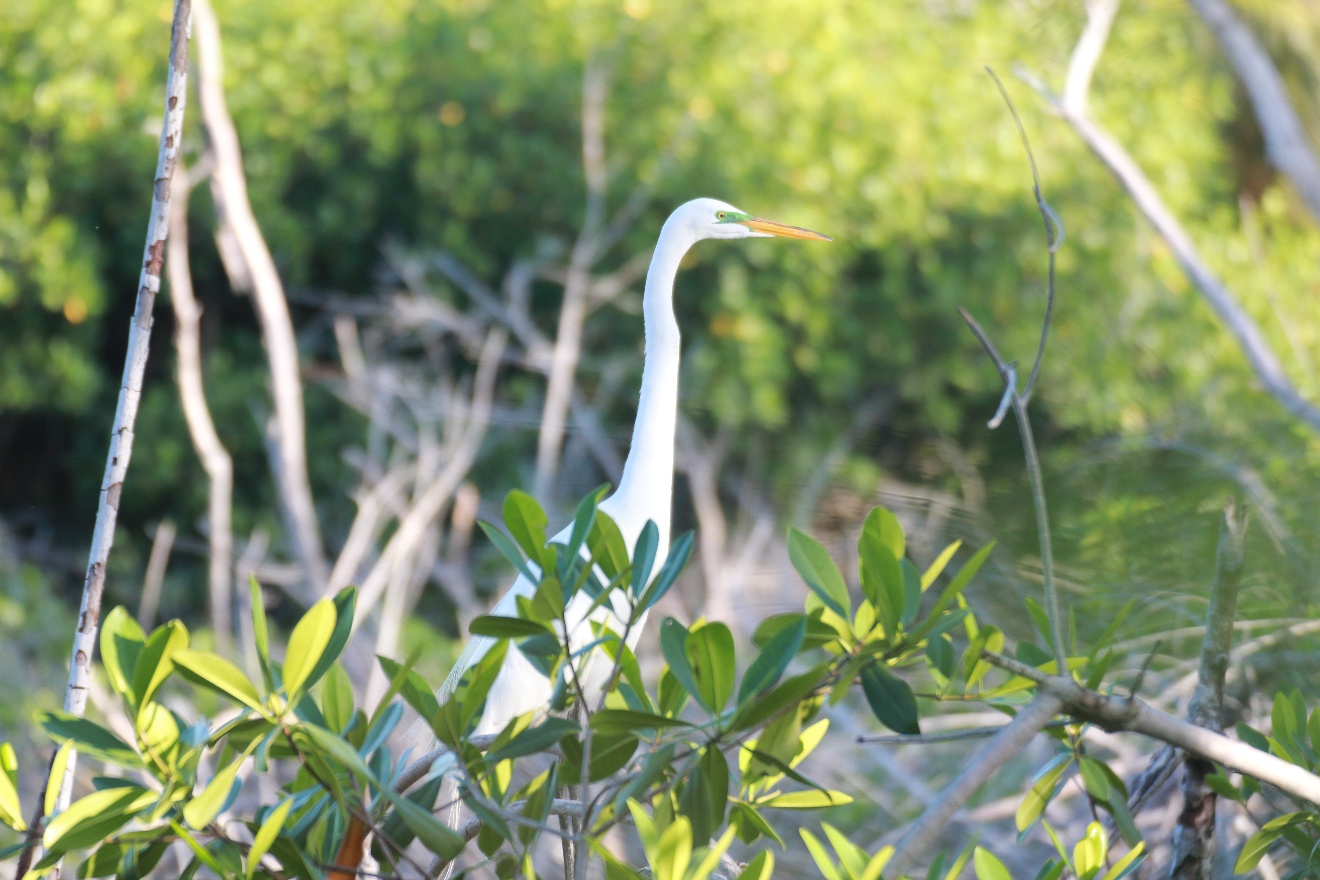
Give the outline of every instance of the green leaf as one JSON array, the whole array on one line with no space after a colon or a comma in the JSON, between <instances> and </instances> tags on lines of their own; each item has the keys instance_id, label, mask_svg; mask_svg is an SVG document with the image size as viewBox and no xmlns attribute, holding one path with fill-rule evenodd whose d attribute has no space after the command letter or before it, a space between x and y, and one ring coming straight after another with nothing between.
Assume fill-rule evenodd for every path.
<instances>
[{"instance_id":1,"label":"green leaf","mask_svg":"<svg viewBox=\"0 0 1320 880\"><path fill-rule=\"evenodd\" d=\"M153 631L139 652L134 669L132 683L135 706L142 706L151 699L155 692L173 671L172 657L188 646L188 631L179 621L173 620Z\"/></svg>"},{"instance_id":2,"label":"green leaf","mask_svg":"<svg viewBox=\"0 0 1320 880\"><path fill-rule=\"evenodd\" d=\"M910 560L900 559L899 564L902 575L902 585L904 596L904 600L901 623L905 627L912 626L920 609L922 590L920 573L916 567ZM932 615L932 620L939 620L938 615Z\"/></svg>"},{"instance_id":3,"label":"green leaf","mask_svg":"<svg viewBox=\"0 0 1320 880\"><path fill-rule=\"evenodd\" d=\"M1019 806L1015 818L1017 831L1024 831L1033 825L1040 817L1057 790L1061 778L1071 764L1071 754L1057 756L1038 774L1030 789Z\"/></svg>"},{"instance_id":4,"label":"green leaf","mask_svg":"<svg viewBox=\"0 0 1320 880\"><path fill-rule=\"evenodd\" d=\"M599 509L587 542L590 553L600 567L606 578L612 581L628 570L630 563L626 542L615 520Z\"/></svg>"},{"instance_id":5,"label":"green leaf","mask_svg":"<svg viewBox=\"0 0 1320 880\"><path fill-rule=\"evenodd\" d=\"M72 741L77 751L107 763L132 768L142 768L144 764L137 751L105 728L87 719L60 711L41 711L35 714L37 722L58 743Z\"/></svg>"},{"instance_id":6,"label":"green leaf","mask_svg":"<svg viewBox=\"0 0 1320 880\"><path fill-rule=\"evenodd\" d=\"M547 541L546 534L548 520L543 510L533 497L518 490L512 490L505 497L502 511L505 527L525 556L541 565L543 552Z\"/></svg>"},{"instance_id":7,"label":"green leaf","mask_svg":"<svg viewBox=\"0 0 1320 880\"><path fill-rule=\"evenodd\" d=\"M606 779L626 766L639 747L639 739L634 735L626 733L610 733L593 736L588 780L595 781ZM581 763L583 755L583 743L573 736L562 740L560 744L564 756L563 772L565 779L578 780L581 776Z\"/></svg>"},{"instance_id":8,"label":"green leaf","mask_svg":"<svg viewBox=\"0 0 1320 880\"><path fill-rule=\"evenodd\" d=\"M310 689L327 673L330 668L340 657L352 634L356 610L356 588L350 586L339 591L333 598L336 614L336 622L331 636L318 661L308 675L303 685L304 689Z\"/></svg>"},{"instance_id":9,"label":"green leaf","mask_svg":"<svg viewBox=\"0 0 1320 880\"><path fill-rule=\"evenodd\" d=\"M71 757L75 750L75 742L71 738L60 745L52 761L48 779L56 779L63 780ZM61 785L46 785L44 796L44 815L53 816L56 812L58 800L61 789Z\"/></svg>"},{"instance_id":10,"label":"green leaf","mask_svg":"<svg viewBox=\"0 0 1320 880\"><path fill-rule=\"evenodd\" d=\"M312 671L319 662L331 640L337 620L337 609L330 599L322 599L315 603L295 626L289 640L283 666L283 682L286 692L291 700L302 690L304 684L315 684L308 681Z\"/></svg>"},{"instance_id":11,"label":"green leaf","mask_svg":"<svg viewBox=\"0 0 1320 880\"><path fill-rule=\"evenodd\" d=\"M973 863L977 880L1012 880L1012 876L1000 860L989 851L979 846L974 850Z\"/></svg>"},{"instance_id":12,"label":"green leaf","mask_svg":"<svg viewBox=\"0 0 1320 880\"><path fill-rule=\"evenodd\" d=\"M1220 773L1211 773L1204 777L1205 784L1220 796L1235 801L1240 801L1242 797L1242 791L1230 781L1226 774Z\"/></svg>"},{"instance_id":13,"label":"green leaf","mask_svg":"<svg viewBox=\"0 0 1320 880\"><path fill-rule=\"evenodd\" d=\"M761 850L746 865L738 876L737 880L771 880L774 868L774 858L772 852L768 850Z\"/></svg>"},{"instance_id":14,"label":"green leaf","mask_svg":"<svg viewBox=\"0 0 1320 880\"><path fill-rule=\"evenodd\" d=\"M763 697L745 704L738 710L731 724L731 730L742 730L754 727L790 706L800 702L819 687L827 670L831 664L827 661L801 674L786 679Z\"/></svg>"},{"instance_id":15,"label":"green leaf","mask_svg":"<svg viewBox=\"0 0 1320 880\"><path fill-rule=\"evenodd\" d=\"M245 876L247 880L253 880L262 859L269 850L282 829L293 804L292 798L286 798L279 803L267 816L256 833L248 855L248 865Z\"/></svg>"},{"instance_id":16,"label":"green leaf","mask_svg":"<svg viewBox=\"0 0 1320 880\"><path fill-rule=\"evenodd\" d=\"M772 636L748 669L738 689L737 702L741 705L776 684L789 664L801 649L806 633L806 617L797 614L795 619Z\"/></svg>"},{"instance_id":17,"label":"green leaf","mask_svg":"<svg viewBox=\"0 0 1320 880\"><path fill-rule=\"evenodd\" d=\"M691 824L687 818L680 815L666 828L661 832L658 844L653 852L649 854L655 880L684 880L690 862L693 845Z\"/></svg>"},{"instance_id":18,"label":"green leaf","mask_svg":"<svg viewBox=\"0 0 1320 880\"><path fill-rule=\"evenodd\" d=\"M634 546L631 574L631 595L642 597L649 583L657 552L659 539L658 527L654 521L648 519L642 529Z\"/></svg>"},{"instance_id":19,"label":"green leaf","mask_svg":"<svg viewBox=\"0 0 1320 880\"><path fill-rule=\"evenodd\" d=\"M355 703L351 680L341 665L333 664L324 677L321 689L321 703L322 713L327 727L334 732L342 734L346 729L352 717L355 707ZM430 715L423 715L422 718L431 718L434 712Z\"/></svg>"},{"instance_id":20,"label":"green leaf","mask_svg":"<svg viewBox=\"0 0 1320 880\"><path fill-rule=\"evenodd\" d=\"M14 749L8 742L0 743L0 821L19 832L23 832L27 829L22 816L22 811L18 792L17 759Z\"/></svg>"},{"instance_id":21,"label":"green leaf","mask_svg":"<svg viewBox=\"0 0 1320 880\"><path fill-rule=\"evenodd\" d=\"M540 635L548 635L555 637L554 633L543 624L521 618L490 615L481 615L472 620L469 626L469 632L473 635L501 639Z\"/></svg>"},{"instance_id":22,"label":"green leaf","mask_svg":"<svg viewBox=\"0 0 1320 880\"><path fill-rule=\"evenodd\" d=\"M753 843L757 838L763 836L778 843L782 847L786 844L776 831L754 807L746 803L734 802L731 807L729 823L736 828L740 840L747 844Z\"/></svg>"},{"instance_id":23,"label":"green leaf","mask_svg":"<svg viewBox=\"0 0 1320 880\"><path fill-rule=\"evenodd\" d=\"M946 680L953 676L955 664L955 657L951 640L943 634L928 638L926 649L926 656L931 667L938 671Z\"/></svg>"},{"instance_id":24,"label":"green leaf","mask_svg":"<svg viewBox=\"0 0 1320 880\"><path fill-rule=\"evenodd\" d=\"M689 631L675 619L667 617L662 621L660 629L660 646L672 676L687 693L695 697L701 692L687 656L686 647Z\"/></svg>"},{"instance_id":25,"label":"green leaf","mask_svg":"<svg viewBox=\"0 0 1320 880\"><path fill-rule=\"evenodd\" d=\"M429 685L414 669L406 667L387 657L378 656L378 660L387 678L392 681L400 679L399 690L405 701L423 718L431 718L439 709L439 703Z\"/></svg>"},{"instance_id":26,"label":"green leaf","mask_svg":"<svg viewBox=\"0 0 1320 880\"><path fill-rule=\"evenodd\" d=\"M799 829L799 833L802 838L820 873L824 880L849 880L830 856L824 845L807 829Z\"/></svg>"},{"instance_id":27,"label":"green leaf","mask_svg":"<svg viewBox=\"0 0 1320 880\"><path fill-rule=\"evenodd\" d=\"M1083 755L1079 761L1080 771L1085 789L1091 797L1098 801L1107 802L1110 798L1110 790L1108 779L1099 762L1092 758Z\"/></svg>"},{"instance_id":28,"label":"green leaf","mask_svg":"<svg viewBox=\"0 0 1320 880\"><path fill-rule=\"evenodd\" d=\"M128 853L130 848L127 844L117 843L102 843L78 866L77 873L78 878L92 878L119 875L123 857Z\"/></svg>"},{"instance_id":29,"label":"green leaf","mask_svg":"<svg viewBox=\"0 0 1320 880\"><path fill-rule=\"evenodd\" d=\"M921 582L923 592L928 589L943 572L949 562L961 546L961 541L955 541L944 549L936 559L922 575Z\"/></svg>"},{"instance_id":30,"label":"green leaf","mask_svg":"<svg viewBox=\"0 0 1320 880\"><path fill-rule=\"evenodd\" d=\"M116 606L103 620L100 638L100 647L103 666L112 689L136 708L136 699L132 685L137 659L146 641L146 637L140 625L123 606Z\"/></svg>"},{"instance_id":31,"label":"green leaf","mask_svg":"<svg viewBox=\"0 0 1320 880\"><path fill-rule=\"evenodd\" d=\"M706 709L714 715L723 711L733 691L736 668L734 641L730 630L725 624L714 622L691 630L685 641L686 652L698 690L694 694ZM707 836L698 835L698 839L707 839Z\"/></svg>"},{"instance_id":32,"label":"green leaf","mask_svg":"<svg viewBox=\"0 0 1320 880\"><path fill-rule=\"evenodd\" d=\"M528 565L518 546L498 529L487 522L479 520L478 524L487 537L500 553L525 577L530 581L534 583L538 581L537 576Z\"/></svg>"},{"instance_id":33,"label":"green leaf","mask_svg":"<svg viewBox=\"0 0 1320 880\"><path fill-rule=\"evenodd\" d=\"M809 790L779 794L762 801L758 802L757 806L781 809L817 809L848 804L853 802L852 797L842 792Z\"/></svg>"},{"instance_id":34,"label":"green leaf","mask_svg":"<svg viewBox=\"0 0 1320 880\"><path fill-rule=\"evenodd\" d=\"M1104 874L1102 880L1117 880L1134 870L1144 858L1144 841L1137 841L1126 855L1121 858Z\"/></svg>"},{"instance_id":35,"label":"green leaf","mask_svg":"<svg viewBox=\"0 0 1320 880\"><path fill-rule=\"evenodd\" d=\"M874 715L881 723L900 734L919 734L918 707L912 688L904 681L895 676L883 663L877 662L862 669L861 678L863 692Z\"/></svg>"},{"instance_id":36,"label":"green leaf","mask_svg":"<svg viewBox=\"0 0 1320 880\"><path fill-rule=\"evenodd\" d=\"M992 541L975 553L972 557L951 580L941 592L928 617L933 618L937 617L954 602L982 566L996 545L996 542Z\"/></svg>"},{"instance_id":37,"label":"green leaf","mask_svg":"<svg viewBox=\"0 0 1320 880\"><path fill-rule=\"evenodd\" d=\"M788 550L791 562L811 590L818 595L828 608L846 620L851 618L851 603L846 585L837 567L822 544L818 541L795 528L790 528L788 535Z\"/></svg>"},{"instance_id":38,"label":"green leaf","mask_svg":"<svg viewBox=\"0 0 1320 880\"><path fill-rule=\"evenodd\" d=\"M1078 876L1085 878L1095 873L1104 866L1108 850L1108 841L1102 825L1094 821L1088 824L1086 835L1074 846L1073 859L1074 869Z\"/></svg>"},{"instance_id":39,"label":"green leaf","mask_svg":"<svg viewBox=\"0 0 1320 880\"><path fill-rule=\"evenodd\" d=\"M858 543L861 584L864 593L876 611L877 618L887 638L892 639L896 637L906 606L903 572L899 562L901 557L894 555L891 542L886 540L883 528L875 521L878 513L889 513L881 508L876 508L868 519Z\"/></svg>"},{"instance_id":40,"label":"green leaf","mask_svg":"<svg viewBox=\"0 0 1320 880\"><path fill-rule=\"evenodd\" d=\"M709 746L702 750L697 764L689 775L682 792L679 802L681 812L692 824L692 836L698 840L710 840L723 825L727 804L729 781L729 770L723 754L716 746Z\"/></svg>"},{"instance_id":41,"label":"green leaf","mask_svg":"<svg viewBox=\"0 0 1320 880\"><path fill-rule=\"evenodd\" d=\"M97 845L133 818L139 811L155 802L160 795L134 784L94 792L76 801L48 822L42 839L43 845L52 855Z\"/></svg>"},{"instance_id":42,"label":"green leaf","mask_svg":"<svg viewBox=\"0 0 1320 880\"><path fill-rule=\"evenodd\" d=\"M964 665L967 681L966 687L969 692L984 676L991 668L991 663L981 658L981 651L1000 653L1004 644L1004 634L996 627L988 625L981 628L974 639L972 639L964 656Z\"/></svg>"},{"instance_id":43,"label":"green leaf","mask_svg":"<svg viewBox=\"0 0 1320 880\"><path fill-rule=\"evenodd\" d=\"M238 667L218 655L208 652L185 650L173 655L173 661L180 675L194 683L236 700L258 711L262 710L261 699L256 687Z\"/></svg>"},{"instance_id":44,"label":"green leaf","mask_svg":"<svg viewBox=\"0 0 1320 880\"><path fill-rule=\"evenodd\" d=\"M652 581L638 602L639 611L646 611L659 602L672 586L689 559L694 539L694 534L690 531L678 536L671 544L668 554L660 571Z\"/></svg>"},{"instance_id":45,"label":"green leaf","mask_svg":"<svg viewBox=\"0 0 1320 880\"><path fill-rule=\"evenodd\" d=\"M249 754L243 753L218 770L202 791L190 800L183 806L182 815L187 825L194 830L202 830L216 818L229 800L234 790L238 771Z\"/></svg>"},{"instance_id":46,"label":"green leaf","mask_svg":"<svg viewBox=\"0 0 1320 880\"><path fill-rule=\"evenodd\" d=\"M254 574L249 574L250 602L254 641L262 674L267 688L274 689L274 683L270 671L269 644L269 629L265 609L265 598L263 589Z\"/></svg>"},{"instance_id":47,"label":"green leaf","mask_svg":"<svg viewBox=\"0 0 1320 880\"><path fill-rule=\"evenodd\" d=\"M594 713L591 718L590 725L593 731L604 734L632 734L639 735L648 731L677 727L692 727L689 722L645 712L623 709L603 709Z\"/></svg>"},{"instance_id":48,"label":"green leaf","mask_svg":"<svg viewBox=\"0 0 1320 880\"><path fill-rule=\"evenodd\" d=\"M565 737L578 733L581 729L576 722L566 719L550 717L546 719L540 724L522 731L502 746L487 753L486 758L487 764L491 766L503 760L545 751Z\"/></svg>"}]
</instances>

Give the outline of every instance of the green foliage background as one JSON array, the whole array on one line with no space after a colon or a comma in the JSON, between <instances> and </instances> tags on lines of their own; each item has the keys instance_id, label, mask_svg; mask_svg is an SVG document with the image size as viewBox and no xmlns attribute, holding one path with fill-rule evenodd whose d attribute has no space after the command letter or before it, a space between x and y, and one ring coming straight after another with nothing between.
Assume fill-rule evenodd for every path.
<instances>
[{"instance_id":1,"label":"green foliage background","mask_svg":"<svg viewBox=\"0 0 1320 880\"><path fill-rule=\"evenodd\" d=\"M1069 229L1059 261L1059 306L1036 407L1060 545L1081 619L1099 620L1132 595L1147 603L1151 629L1200 618L1221 500L1255 478L1280 529L1253 529L1247 613L1304 614L1314 607L1318 441L1259 391L1239 352L1107 172L1010 72L1019 63L1058 86L1084 14L1075 2L866 2L590 0L292 0L218 3L225 35L228 97L244 146L253 205L295 301L308 376L338 369L317 299L372 294L389 241L422 253L448 249L493 282L513 259L571 241L583 218L579 120L582 67L590 57L611 70L607 133L613 206L644 181L653 191L644 215L606 261L618 263L649 246L669 209L701 194L833 234L831 247L701 246L679 281L678 306L685 337L684 410L706 430L730 429L743 468L784 508L865 397L893 395L889 417L863 437L835 480L867 497L890 475L960 491L959 470L935 450L948 440L988 483L985 521L1030 564L1034 536L1013 428L987 433L999 382L955 312L961 304L977 315L1009 357L1029 358L1044 302L1045 245L1016 131L983 67L1005 76L1034 144L1046 194ZM160 109L170 4L153 0L7 0L0 16L0 461L0 512L19 538L81 549L90 528L137 271ZM1134 0L1123 7L1093 88L1093 113L1126 144L1314 400L1320 326L1314 310L1320 229L1267 166L1250 110L1209 34L1182 0ZM238 471L236 529L278 525L257 418L265 382L250 306L230 293L212 243L208 194L194 195L193 270L207 312L208 394ZM165 515L193 524L204 510L203 484L177 406L163 303L107 602L132 600L145 557L145 525ZM1239 4L1272 50L1302 108L1320 107L1320 16L1303 0ZM314 380L308 393L312 475L331 540L350 512L340 451L362 427ZM580 379L589 387L622 355L640 371L638 319L610 308L590 319ZM490 498L527 481L535 434L509 430L475 472ZM199 571L182 566L166 589L165 614L200 609ZM549 329L558 305L557 288L538 287L535 304ZM6 601L23 603L29 571L5 574ZM67 575L54 578L72 597L78 587L77 552ZM611 429L627 434L627 398L610 415ZM195 114L185 137L198 146Z\"/></svg>"}]
</instances>

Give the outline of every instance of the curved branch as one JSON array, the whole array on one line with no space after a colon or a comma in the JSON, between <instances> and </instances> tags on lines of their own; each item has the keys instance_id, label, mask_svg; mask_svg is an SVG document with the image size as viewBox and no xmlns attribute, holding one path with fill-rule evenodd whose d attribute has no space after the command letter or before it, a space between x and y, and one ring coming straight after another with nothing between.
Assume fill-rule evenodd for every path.
<instances>
[{"instance_id":1,"label":"curved branch","mask_svg":"<svg viewBox=\"0 0 1320 880\"><path fill-rule=\"evenodd\" d=\"M269 364L270 386L274 411L275 468L281 502L293 542L312 589L305 598L314 599L322 593L330 573L322 546L307 470L303 399L296 341L282 281L250 205L238 136L224 98L220 27L208 0L196 0L199 94L203 124L215 162L212 178L212 190L221 228L227 230L247 272L247 278L231 279L237 289L249 281Z\"/></svg>"}]
</instances>

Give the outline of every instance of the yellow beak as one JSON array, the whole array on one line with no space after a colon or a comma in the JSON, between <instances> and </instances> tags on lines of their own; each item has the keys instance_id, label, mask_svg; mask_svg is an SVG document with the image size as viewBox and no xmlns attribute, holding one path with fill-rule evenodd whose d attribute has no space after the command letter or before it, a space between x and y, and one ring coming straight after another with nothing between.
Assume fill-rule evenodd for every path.
<instances>
[{"instance_id":1,"label":"yellow beak","mask_svg":"<svg viewBox=\"0 0 1320 880\"><path fill-rule=\"evenodd\" d=\"M750 218L750 219L735 221L754 231L774 236L798 239L832 241L831 237L803 228L760 218Z\"/></svg>"}]
</instances>

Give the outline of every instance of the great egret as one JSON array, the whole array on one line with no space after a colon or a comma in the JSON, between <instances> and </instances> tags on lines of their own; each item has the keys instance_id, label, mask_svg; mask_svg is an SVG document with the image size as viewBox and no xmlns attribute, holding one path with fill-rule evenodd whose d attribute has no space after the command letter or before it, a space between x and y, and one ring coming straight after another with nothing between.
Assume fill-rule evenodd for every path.
<instances>
[{"instance_id":1,"label":"great egret","mask_svg":"<svg viewBox=\"0 0 1320 880\"><path fill-rule=\"evenodd\" d=\"M599 503L599 509L615 520L631 552L647 520L656 522L659 534L655 571L667 556L670 521L680 359L680 332L672 307L674 281L683 255L699 240L779 237L830 241L829 237L809 230L751 216L724 202L703 198L687 202L675 210L664 223L648 269L643 300L645 360L632 443L617 490ZM516 716L550 705L552 683L516 649L509 650L488 695L475 735L497 733ZM438 693L443 702L465 672L490 650L494 639L474 636ZM592 636L585 615L592 600L582 592L572 599L565 613L570 626L570 644L584 646ZM503 616L517 616L517 597L531 595L536 585L521 575L490 613ZM578 676L587 695L598 693L608 669L588 659ZM607 603L590 614L593 619L605 622L618 633L623 628ZM629 632L629 646L634 647L641 630L640 623ZM570 535L568 528L550 540L564 544Z\"/></svg>"}]
</instances>

